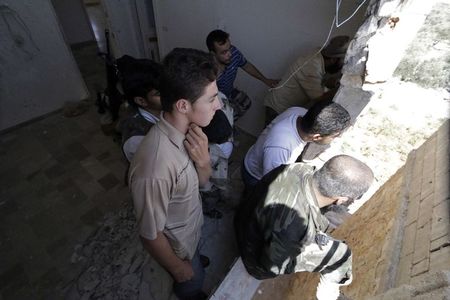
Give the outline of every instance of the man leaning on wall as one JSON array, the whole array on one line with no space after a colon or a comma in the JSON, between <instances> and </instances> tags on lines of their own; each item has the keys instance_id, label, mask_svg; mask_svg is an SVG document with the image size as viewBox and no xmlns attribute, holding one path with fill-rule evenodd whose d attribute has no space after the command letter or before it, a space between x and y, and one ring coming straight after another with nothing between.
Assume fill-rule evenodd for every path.
<instances>
[{"instance_id":1,"label":"man leaning on wall","mask_svg":"<svg viewBox=\"0 0 450 300\"><path fill-rule=\"evenodd\" d=\"M321 273L316 295L319 300L329 300L338 299L340 286L350 284L352 280L352 256L350 248L342 241L336 240L327 233L329 222L321 212L322 208L335 204L339 205L350 204L353 200L358 199L367 191L373 179L373 173L369 167L355 158L343 154L332 158L320 169L316 171L311 166L301 163L280 166L264 176L250 196L243 202L236 215L235 226L240 253L244 264L249 274L258 279L268 279L279 275L305 271Z\"/></svg>"},{"instance_id":2,"label":"man leaning on wall","mask_svg":"<svg viewBox=\"0 0 450 300\"><path fill-rule=\"evenodd\" d=\"M270 90L264 98L264 104L266 108L266 125L270 123L277 115L294 106L300 106L308 109L314 104L320 101L332 100L337 90L346 53L350 38L347 36L335 36L327 45L323 50L312 55L298 57L296 61L290 65L288 69L280 81L280 85Z\"/></svg>"}]
</instances>

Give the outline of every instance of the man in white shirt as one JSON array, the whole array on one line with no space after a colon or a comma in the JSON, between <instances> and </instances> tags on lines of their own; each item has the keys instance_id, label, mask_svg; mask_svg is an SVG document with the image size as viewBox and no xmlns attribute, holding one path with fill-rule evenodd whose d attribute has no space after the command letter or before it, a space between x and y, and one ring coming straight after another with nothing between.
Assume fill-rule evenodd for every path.
<instances>
[{"instance_id":1,"label":"man in white shirt","mask_svg":"<svg viewBox=\"0 0 450 300\"><path fill-rule=\"evenodd\" d=\"M275 168L283 164L290 164L296 162L308 142L313 142L319 144L329 144L335 138L341 134L350 124L351 119L349 113L340 105L336 103L319 102L308 110L300 107L293 107L276 117L264 130L258 138L256 142L248 151L244 159L244 164L242 167L242 177L247 190L252 188L263 176Z\"/></svg>"}]
</instances>

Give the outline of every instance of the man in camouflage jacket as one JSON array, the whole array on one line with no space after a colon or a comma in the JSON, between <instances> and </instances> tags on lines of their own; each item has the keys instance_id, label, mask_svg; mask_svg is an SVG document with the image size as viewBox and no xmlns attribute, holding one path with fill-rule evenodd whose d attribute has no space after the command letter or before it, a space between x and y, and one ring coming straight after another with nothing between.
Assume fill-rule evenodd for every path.
<instances>
[{"instance_id":1,"label":"man in camouflage jacket","mask_svg":"<svg viewBox=\"0 0 450 300\"><path fill-rule=\"evenodd\" d=\"M236 216L235 225L238 242L243 262L249 274L258 279L264 279L295 272L319 272L321 277L316 296L320 299L336 299L339 294L339 286L351 284L352 278L352 255L350 249L344 242L336 240L326 233L330 223L321 213L321 209L332 204L348 204L362 196L368 189L373 179L373 173L369 167L355 158L340 154L327 161L321 169L314 171L313 167L300 163L280 166L264 176L253 193L242 204Z\"/></svg>"}]
</instances>

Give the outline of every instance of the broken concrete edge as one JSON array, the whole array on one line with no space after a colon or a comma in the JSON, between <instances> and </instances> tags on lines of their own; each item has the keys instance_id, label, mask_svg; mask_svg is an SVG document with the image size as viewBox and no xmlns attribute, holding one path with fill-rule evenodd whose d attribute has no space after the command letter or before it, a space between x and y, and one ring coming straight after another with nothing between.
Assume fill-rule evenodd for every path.
<instances>
[{"instance_id":1,"label":"broken concrete edge","mask_svg":"<svg viewBox=\"0 0 450 300\"><path fill-rule=\"evenodd\" d=\"M377 28L376 32L366 44L370 53L366 65L366 71L365 82L372 83L383 82L391 78L394 72L398 66L408 46L422 27L426 18L434 5L436 1L404 1L400 0L392 1L383 0L372 16L377 24ZM393 18L397 21L393 24L390 22ZM384 44L389 41L389 48ZM372 27L367 27L368 31ZM360 30L364 29L363 25Z\"/></svg>"},{"instance_id":2,"label":"broken concrete edge","mask_svg":"<svg viewBox=\"0 0 450 300\"><path fill-rule=\"evenodd\" d=\"M381 294L368 298L368 300L376 300L399 299L413 299L416 297L420 297L420 299L424 299L425 297L429 297L429 299L449 299L448 291L450 290L450 271L439 271L439 272L428 274L424 276L413 285L405 284L395 288L393 288Z\"/></svg>"}]
</instances>

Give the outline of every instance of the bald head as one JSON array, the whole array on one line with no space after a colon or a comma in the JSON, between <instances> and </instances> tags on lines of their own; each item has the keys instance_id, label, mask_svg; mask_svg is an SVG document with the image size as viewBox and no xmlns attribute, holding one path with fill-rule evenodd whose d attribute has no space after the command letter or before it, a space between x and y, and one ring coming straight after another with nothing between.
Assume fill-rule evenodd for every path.
<instances>
[{"instance_id":1,"label":"bald head","mask_svg":"<svg viewBox=\"0 0 450 300\"><path fill-rule=\"evenodd\" d=\"M372 170L364 163L357 159L347 155L339 155L333 157L324 164L323 167L314 173L314 181L319 191L323 196L330 197L347 197L353 199L358 199L369 189L374 177Z\"/></svg>"}]
</instances>

